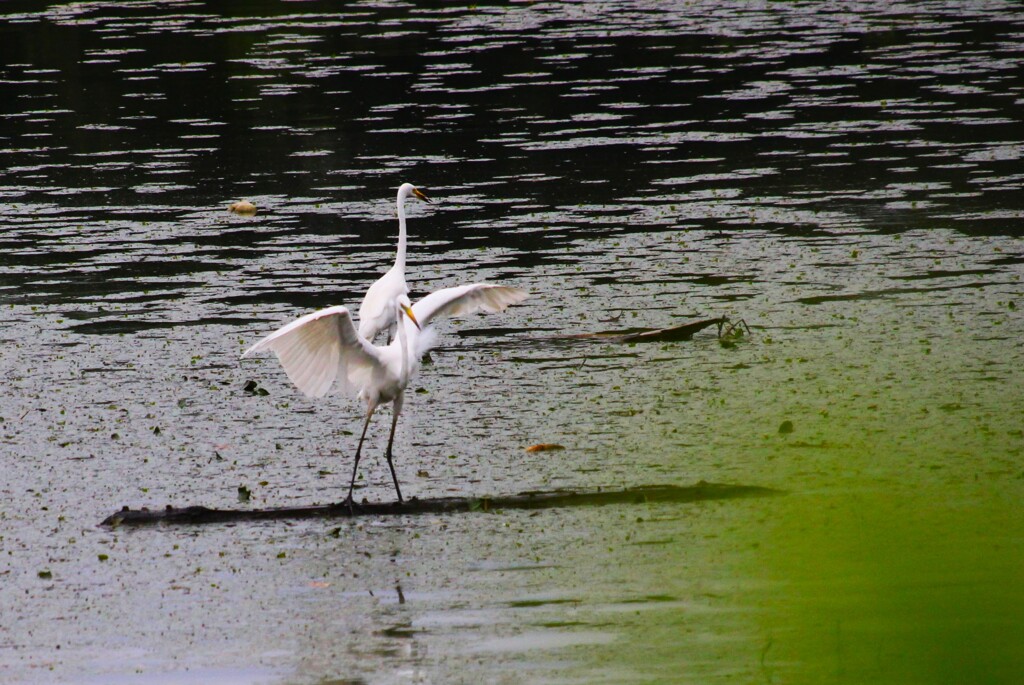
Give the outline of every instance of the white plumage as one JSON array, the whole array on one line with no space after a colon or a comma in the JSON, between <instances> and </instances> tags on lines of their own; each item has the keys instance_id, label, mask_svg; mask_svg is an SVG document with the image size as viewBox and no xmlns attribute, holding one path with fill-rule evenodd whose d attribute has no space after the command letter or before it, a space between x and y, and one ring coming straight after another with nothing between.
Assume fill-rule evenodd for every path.
<instances>
[{"instance_id":1,"label":"white plumage","mask_svg":"<svg viewBox=\"0 0 1024 685\"><path fill-rule=\"evenodd\" d=\"M480 311L497 313L529 296L521 289L482 283L444 289L431 293L412 306L404 292L393 296L390 304L393 316L398 323L396 338L387 346L375 346L357 330L348 309L343 306L331 307L308 314L268 335L243 353L243 358L265 350L274 351L290 380L309 397L321 397L337 386L344 391L356 391L367 404L367 414L358 446L347 500L350 504L362 444L373 412L380 404L392 402L394 407L392 425L386 455L400 503L402 498L392 461L392 443L406 388L420 366L420 358L432 346L435 337L429 325L440 317L465 315Z\"/></svg>"},{"instance_id":2,"label":"white plumage","mask_svg":"<svg viewBox=\"0 0 1024 685\"><path fill-rule=\"evenodd\" d=\"M431 202L421 191L411 184L405 183L399 187L396 199L396 208L399 224L399 237L395 264L367 290L359 309L359 333L371 342L377 334L390 328L397 321L393 304L396 296L409 294L405 276L407 244L405 205L405 200L411 196L426 202Z\"/></svg>"}]
</instances>

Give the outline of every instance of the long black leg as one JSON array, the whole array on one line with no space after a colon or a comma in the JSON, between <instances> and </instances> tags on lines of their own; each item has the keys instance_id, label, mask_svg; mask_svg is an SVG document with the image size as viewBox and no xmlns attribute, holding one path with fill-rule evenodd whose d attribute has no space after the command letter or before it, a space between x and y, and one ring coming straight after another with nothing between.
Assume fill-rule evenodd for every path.
<instances>
[{"instance_id":1,"label":"long black leg","mask_svg":"<svg viewBox=\"0 0 1024 685\"><path fill-rule=\"evenodd\" d=\"M403 500L395 470L393 465L392 454L392 447L397 424L402 406L402 396L400 395L394 400L393 409L393 416L391 430L386 452L386 457L393 479L399 503L403 503Z\"/></svg>"},{"instance_id":2,"label":"long black leg","mask_svg":"<svg viewBox=\"0 0 1024 685\"><path fill-rule=\"evenodd\" d=\"M369 406L354 460L354 464L349 488L348 495L345 501L351 510L353 503L353 494L354 482L356 478L358 465L360 458L361 450L370 420L375 410L375 405Z\"/></svg>"}]
</instances>

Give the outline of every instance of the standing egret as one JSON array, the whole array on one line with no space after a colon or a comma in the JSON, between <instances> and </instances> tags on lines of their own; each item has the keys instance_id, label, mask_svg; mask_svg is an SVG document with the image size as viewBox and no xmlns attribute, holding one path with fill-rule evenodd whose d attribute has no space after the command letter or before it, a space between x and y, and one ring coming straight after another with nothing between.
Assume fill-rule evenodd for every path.
<instances>
[{"instance_id":1,"label":"standing egret","mask_svg":"<svg viewBox=\"0 0 1024 685\"><path fill-rule=\"evenodd\" d=\"M367 404L366 418L358 444L346 503L352 507L352 494L362 447L370 419L378 406L388 402L393 403L393 416L386 454L399 502L403 501L392 459L392 448L396 426L403 406L404 392L413 376L419 371L421 357L433 346L436 338L430 325L433 320L445 316L458 316L480 311L499 312L529 296L522 289L482 283L439 289L410 306L408 296L400 292L391 299L390 307L398 325L396 338L387 346L375 346L356 329L348 309L343 306L334 306L308 314L268 335L243 353L243 358L260 351L271 350L276 354L287 375L298 388L309 397L322 397L338 382L343 391L356 391Z\"/></svg>"},{"instance_id":2,"label":"standing egret","mask_svg":"<svg viewBox=\"0 0 1024 685\"><path fill-rule=\"evenodd\" d=\"M385 331L396 322L394 299L400 294L409 294L405 276L407 241L404 204L408 197L412 196L428 203L432 201L411 183L403 183L397 191L396 206L399 224L399 236L395 263L383 276L370 286L364 297L358 312L359 323L358 332L370 342L381 331Z\"/></svg>"}]
</instances>

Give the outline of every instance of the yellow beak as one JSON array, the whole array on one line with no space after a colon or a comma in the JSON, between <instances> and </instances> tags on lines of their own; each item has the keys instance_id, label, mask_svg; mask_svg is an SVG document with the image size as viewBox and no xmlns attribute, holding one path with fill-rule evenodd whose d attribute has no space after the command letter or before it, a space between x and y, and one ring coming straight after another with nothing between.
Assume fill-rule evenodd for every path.
<instances>
[{"instance_id":1,"label":"yellow beak","mask_svg":"<svg viewBox=\"0 0 1024 685\"><path fill-rule=\"evenodd\" d=\"M414 188L412 192L419 199L428 203L433 203L430 199L418 189Z\"/></svg>"},{"instance_id":2,"label":"yellow beak","mask_svg":"<svg viewBox=\"0 0 1024 685\"><path fill-rule=\"evenodd\" d=\"M416 326L418 330L423 330L422 329L414 314L413 313L411 308L403 304L401 306L403 311Z\"/></svg>"}]
</instances>

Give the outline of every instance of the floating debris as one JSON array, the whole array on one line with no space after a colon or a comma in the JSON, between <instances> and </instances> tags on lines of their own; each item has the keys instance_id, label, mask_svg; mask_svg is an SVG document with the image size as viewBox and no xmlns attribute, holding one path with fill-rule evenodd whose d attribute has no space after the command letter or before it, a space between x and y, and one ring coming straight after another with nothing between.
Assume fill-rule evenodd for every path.
<instances>
[{"instance_id":1,"label":"floating debris","mask_svg":"<svg viewBox=\"0 0 1024 685\"><path fill-rule=\"evenodd\" d=\"M257 396L268 396L270 392L259 386L257 382L249 379L243 387L244 392Z\"/></svg>"},{"instance_id":2,"label":"floating debris","mask_svg":"<svg viewBox=\"0 0 1024 685\"><path fill-rule=\"evenodd\" d=\"M729 319L725 317L718 317L660 329L652 329L628 330L577 334L565 336L557 336L561 339L598 339L621 343L673 342L690 340L695 333L711 326L718 326L720 338L722 333L722 327L729 325Z\"/></svg>"},{"instance_id":3,"label":"floating debris","mask_svg":"<svg viewBox=\"0 0 1024 685\"><path fill-rule=\"evenodd\" d=\"M566 449L563 445L552 443L539 443L526 448L526 452L531 452L556 451Z\"/></svg>"},{"instance_id":4,"label":"floating debris","mask_svg":"<svg viewBox=\"0 0 1024 685\"><path fill-rule=\"evenodd\" d=\"M738 340L742 339L745 335L749 337L750 333L749 327L742 318L735 322L731 322L726 317L723 322L718 324L719 343L726 348L731 348L735 346Z\"/></svg>"},{"instance_id":5,"label":"floating debris","mask_svg":"<svg viewBox=\"0 0 1024 685\"><path fill-rule=\"evenodd\" d=\"M233 203L228 206L228 210L234 213L242 215L254 215L257 211L256 205L246 200L242 200L237 202Z\"/></svg>"}]
</instances>

